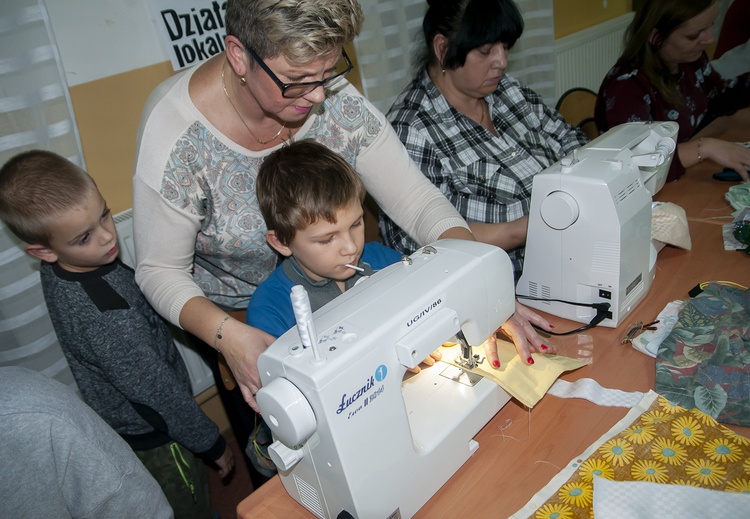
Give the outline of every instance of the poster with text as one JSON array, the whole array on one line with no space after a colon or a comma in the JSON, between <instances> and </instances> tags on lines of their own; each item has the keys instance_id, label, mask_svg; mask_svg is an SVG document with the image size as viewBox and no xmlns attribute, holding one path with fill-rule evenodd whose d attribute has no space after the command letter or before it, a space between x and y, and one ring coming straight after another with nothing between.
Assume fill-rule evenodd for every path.
<instances>
[{"instance_id":1,"label":"poster with text","mask_svg":"<svg viewBox=\"0 0 750 519\"><path fill-rule=\"evenodd\" d=\"M227 2L216 0L148 0L159 35L169 55L173 67L175 71L197 64L225 50L224 39L226 33L224 22Z\"/></svg>"}]
</instances>

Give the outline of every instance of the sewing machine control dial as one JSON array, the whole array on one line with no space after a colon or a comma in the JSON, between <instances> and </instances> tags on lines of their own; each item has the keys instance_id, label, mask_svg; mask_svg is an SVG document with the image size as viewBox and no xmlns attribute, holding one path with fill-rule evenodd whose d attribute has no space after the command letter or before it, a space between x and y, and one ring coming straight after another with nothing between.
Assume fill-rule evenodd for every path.
<instances>
[{"instance_id":1,"label":"sewing machine control dial","mask_svg":"<svg viewBox=\"0 0 750 519\"><path fill-rule=\"evenodd\" d=\"M285 446L284 444L277 440L272 443L268 448L269 455L278 469L285 471L290 470L298 462L302 459L304 455L302 449L291 449Z\"/></svg>"}]
</instances>

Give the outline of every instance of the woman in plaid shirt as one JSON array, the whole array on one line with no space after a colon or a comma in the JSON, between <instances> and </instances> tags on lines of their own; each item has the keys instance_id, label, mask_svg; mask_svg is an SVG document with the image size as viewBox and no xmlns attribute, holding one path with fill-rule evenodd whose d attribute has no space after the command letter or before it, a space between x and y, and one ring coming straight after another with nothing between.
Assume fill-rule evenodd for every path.
<instances>
[{"instance_id":1,"label":"woman in plaid shirt","mask_svg":"<svg viewBox=\"0 0 750 519\"><path fill-rule=\"evenodd\" d=\"M587 142L585 135L564 122L561 115L545 105L539 95L505 73L508 52L523 32L523 19L513 0L428 0L429 6L423 24L426 46L418 74L393 105L387 116L411 156L427 178L437 186L466 220L478 240L496 245L509 252L517 279L521 274L533 176ZM386 216L381 215L381 230L386 244L402 252L411 253L419 247L411 237Z\"/></svg>"}]
</instances>

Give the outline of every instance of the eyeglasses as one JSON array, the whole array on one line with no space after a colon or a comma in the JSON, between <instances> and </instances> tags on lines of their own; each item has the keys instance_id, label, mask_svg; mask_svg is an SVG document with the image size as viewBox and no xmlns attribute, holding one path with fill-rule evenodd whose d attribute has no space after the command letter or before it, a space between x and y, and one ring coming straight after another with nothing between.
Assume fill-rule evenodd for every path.
<instances>
[{"instance_id":1,"label":"eyeglasses","mask_svg":"<svg viewBox=\"0 0 750 519\"><path fill-rule=\"evenodd\" d=\"M311 92L319 87L327 87L333 85L346 75L353 69L353 64L343 48L342 55L346 64L346 68L342 71L322 80L318 81L295 83L283 83L275 74L253 50L248 46L245 47L249 54L277 85L281 89L282 97L287 98L299 98Z\"/></svg>"}]
</instances>

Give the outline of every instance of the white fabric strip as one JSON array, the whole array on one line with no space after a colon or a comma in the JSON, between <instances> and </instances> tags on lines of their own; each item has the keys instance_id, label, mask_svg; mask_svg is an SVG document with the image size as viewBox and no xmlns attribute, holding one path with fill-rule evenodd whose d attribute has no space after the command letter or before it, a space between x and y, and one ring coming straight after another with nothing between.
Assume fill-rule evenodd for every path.
<instances>
[{"instance_id":1,"label":"white fabric strip","mask_svg":"<svg viewBox=\"0 0 750 519\"><path fill-rule=\"evenodd\" d=\"M598 477L594 477L593 515L598 519L638 519L648 517L664 519L672 518L677 519L731 518L747 517L750 509L750 495L675 484L663 484L641 481L613 481Z\"/></svg>"},{"instance_id":2,"label":"white fabric strip","mask_svg":"<svg viewBox=\"0 0 750 519\"><path fill-rule=\"evenodd\" d=\"M572 382L568 382L559 378L548 391L549 394L562 398L579 398L588 400L599 406L632 408L641 401L645 393L637 392L625 392L620 390L604 388L591 378L585 378Z\"/></svg>"}]
</instances>

